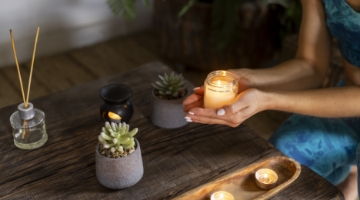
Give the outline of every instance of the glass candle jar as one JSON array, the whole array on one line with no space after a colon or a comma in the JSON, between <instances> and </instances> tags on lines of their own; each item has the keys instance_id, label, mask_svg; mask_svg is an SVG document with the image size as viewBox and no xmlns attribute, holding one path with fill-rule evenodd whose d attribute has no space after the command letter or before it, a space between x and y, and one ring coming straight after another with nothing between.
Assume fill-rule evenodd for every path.
<instances>
[{"instance_id":1,"label":"glass candle jar","mask_svg":"<svg viewBox=\"0 0 360 200\"><path fill-rule=\"evenodd\" d=\"M217 109L231 103L236 97L238 90L238 85L236 77L231 73L223 70L217 70L219 71L214 71L208 74L204 84L205 88L204 101L204 107L207 108L215 108Z\"/></svg>"},{"instance_id":2,"label":"glass candle jar","mask_svg":"<svg viewBox=\"0 0 360 200\"><path fill-rule=\"evenodd\" d=\"M13 130L14 143L18 148L23 149L33 149L38 148L45 144L48 139L48 137L45 126L45 115L43 111L34 108L32 103L28 103L28 105L25 109L24 103L18 104L18 111L14 112L10 117L10 122L12 126Z\"/></svg>"},{"instance_id":3,"label":"glass candle jar","mask_svg":"<svg viewBox=\"0 0 360 200\"><path fill-rule=\"evenodd\" d=\"M102 98L103 102L100 108L101 117L102 117L104 121L112 122L117 123L125 122L128 124L132 116L133 112L133 106L129 100L132 94L132 90L129 86L121 84L110 84L112 85L107 85L103 87L100 91L100 97Z\"/></svg>"}]
</instances>

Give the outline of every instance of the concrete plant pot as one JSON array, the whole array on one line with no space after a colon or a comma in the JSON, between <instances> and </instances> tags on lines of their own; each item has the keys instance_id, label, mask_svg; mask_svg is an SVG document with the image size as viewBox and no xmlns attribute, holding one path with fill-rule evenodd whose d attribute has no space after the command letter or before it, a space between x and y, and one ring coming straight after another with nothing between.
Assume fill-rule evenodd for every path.
<instances>
[{"instance_id":1,"label":"concrete plant pot","mask_svg":"<svg viewBox=\"0 0 360 200\"><path fill-rule=\"evenodd\" d=\"M130 187L134 185L139 182L142 177L144 172L141 151L139 142L135 138L136 144L136 148L134 152L127 156L118 158L109 158L100 154L98 150L98 144L95 151L96 159L96 175L99 182L104 186L111 189L122 189Z\"/></svg>"},{"instance_id":2,"label":"concrete plant pot","mask_svg":"<svg viewBox=\"0 0 360 200\"><path fill-rule=\"evenodd\" d=\"M194 86L193 84L187 81L186 80L185 85L185 86L187 90L187 94L183 97L179 99L173 100L167 100L158 98L154 93L154 89L152 90L151 95L151 109L150 118L153 124L159 127L167 129L172 129L181 127L187 124L188 123L185 119L185 114L183 110L182 103L184 99L192 93Z\"/></svg>"}]
</instances>

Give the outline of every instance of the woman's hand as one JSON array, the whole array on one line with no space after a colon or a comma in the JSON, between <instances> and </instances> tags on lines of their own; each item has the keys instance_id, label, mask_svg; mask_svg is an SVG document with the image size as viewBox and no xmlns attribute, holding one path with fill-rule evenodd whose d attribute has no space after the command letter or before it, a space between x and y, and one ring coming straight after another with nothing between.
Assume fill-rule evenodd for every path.
<instances>
[{"instance_id":1,"label":"woman's hand","mask_svg":"<svg viewBox=\"0 0 360 200\"><path fill-rule=\"evenodd\" d=\"M238 95L233 103L229 105L219 109L202 108L203 104L203 88L194 91L196 92L191 95L186 99L184 101L184 109L187 113L185 119L190 122L194 122L206 124L216 124L227 125L232 127L236 127L244 121L255 114L266 109L266 103L267 101L263 92L257 89L252 88L246 90L242 92Z\"/></svg>"},{"instance_id":2,"label":"woman's hand","mask_svg":"<svg viewBox=\"0 0 360 200\"><path fill-rule=\"evenodd\" d=\"M204 86L202 86L200 87L194 88L194 93L188 96L183 102L184 112L186 112L186 113L191 109L197 107L203 107L204 101Z\"/></svg>"}]
</instances>

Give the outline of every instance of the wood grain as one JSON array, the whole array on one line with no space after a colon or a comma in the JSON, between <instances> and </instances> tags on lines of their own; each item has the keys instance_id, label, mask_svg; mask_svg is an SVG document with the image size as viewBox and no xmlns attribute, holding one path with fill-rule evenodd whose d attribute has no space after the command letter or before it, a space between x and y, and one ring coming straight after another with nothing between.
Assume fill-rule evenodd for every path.
<instances>
[{"instance_id":1,"label":"wood grain","mask_svg":"<svg viewBox=\"0 0 360 200\"><path fill-rule=\"evenodd\" d=\"M157 79L157 74L169 72L169 68L158 62L154 62L123 73L74 87L68 90L35 99L31 102L46 113L46 123L49 139L45 145L39 149L27 151L18 149L14 146L8 117L15 111L17 105L12 105L0 109L0 169L0 199L152 199L171 199L187 191L262 159L282 155L267 142L244 125L235 128L213 125L203 125L192 123L181 128L168 130L155 127L149 120L151 83ZM133 90L133 95L130 99L135 108L134 115L130 122L130 126L140 128L137 136L142 148L144 168L144 175L138 184L130 188L122 190L113 190L107 189L98 183L95 174L95 157L94 153L98 135L103 124L99 109L101 102L99 95L100 88L111 83L120 83L129 85ZM326 199L343 199L341 192L335 187L307 168L302 165L302 172L298 179L288 188L276 195L273 199Z\"/></svg>"},{"instance_id":2,"label":"wood grain","mask_svg":"<svg viewBox=\"0 0 360 200\"><path fill-rule=\"evenodd\" d=\"M95 45L97 47L89 47L81 49L75 50L69 53L72 57L82 64L88 68L88 70L100 77L108 76L112 74L121 72L134 67L138 66L137 63L130 61L125 57L118 53L106 43L102 43Z\"/></svg>"},{"instance_id":3,"label":"wood grain","mask_svg":"<svg viewBox=\"0 0 360 200\"><path fill-rule=\"evenodd\" d=\"M226 191L233 195L236 200L256 200L269 199L293 183L293 181L297 179L301 171L300 164L294 160L284 156L274 156L261 161L256 162L250 165L217 179L193 189L173 199L176 200L183 200L192 199L205 200L209 199L212 194L217 191ZM271 169L277 173L278 178L274 188L266 189L262 189L257 186L255 182L255 172L262 168L267 168Z\"/></svg>"}]
</instances>

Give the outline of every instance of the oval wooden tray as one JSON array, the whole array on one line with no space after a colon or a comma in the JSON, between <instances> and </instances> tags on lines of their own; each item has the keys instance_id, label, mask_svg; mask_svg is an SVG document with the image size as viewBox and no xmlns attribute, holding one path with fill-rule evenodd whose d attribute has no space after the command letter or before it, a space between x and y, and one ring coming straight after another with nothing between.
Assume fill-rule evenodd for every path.
<instances>
[{"instance_id":1,"label":"oval wooden tray","mask_svg":"<svg viewBox=\"0 0 360 200\"><path fill-rule=\"evenodd\" d=\"M235 198L235 200L241 200L268 199L278 193L282 190L290 185L299 175L301 171L301 165L293 159L286 157L281 156L277 156L266 159L250 165L225 176L208 183L200 186L189 191L173 199L176 200L186 200L190 199L195 200L210 200L211 194L217 191L226 191L231 193ZM267 190L262 189L258 187L255 183L255 172L261 168L269 168L275 171L278 176L278 180L277 184L273 189Z\"/></svg>"}]
</instances>

